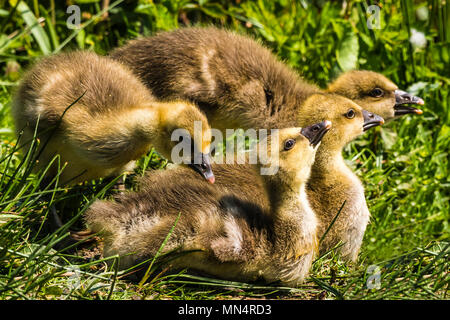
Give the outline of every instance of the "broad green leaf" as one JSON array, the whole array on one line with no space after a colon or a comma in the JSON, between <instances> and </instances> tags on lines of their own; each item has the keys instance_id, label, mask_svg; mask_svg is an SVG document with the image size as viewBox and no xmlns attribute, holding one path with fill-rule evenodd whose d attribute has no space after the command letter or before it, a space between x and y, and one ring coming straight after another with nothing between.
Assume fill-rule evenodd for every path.
<instances>
[{"instance_id":1,"label":"broad green leaf","mask_svg":"<svg viewBox=\"0 0 450 320\"><path fill-rule=\"evenodd\" d=\"M32 12L25 2L21 1L18 5L17 9L19 13L22 17L30 29L32 34L39 46L43 54L47 55L51 53L51 47L49 39L43 28L40 24L37 19Z\"/></svg>"},{"instance_id":2,"label":"broad green leaf","mask_svg":"<svg viewBox=\"0 0 450 320\"><path fill-rule=\"evenodd\" d=\"M358 39L356 35L351 28L347 28L344 37L343 41L341 42L336 54L337 61L341 69L345 72L357 68L358 57L359 47Z\"/></svg>"},{"instance_id":3,"label":"broad green leaf","mask_svg":"<svg viewBox=\"0 0 450 320\"><path fill-rule=\"evenodd\" d=\"M394 144L395 144L398 137L397 133L390 128L386 127L381 127L380 130L381 135L384 145L387 150L391 149Z\"/></svg>"}]
</instances>

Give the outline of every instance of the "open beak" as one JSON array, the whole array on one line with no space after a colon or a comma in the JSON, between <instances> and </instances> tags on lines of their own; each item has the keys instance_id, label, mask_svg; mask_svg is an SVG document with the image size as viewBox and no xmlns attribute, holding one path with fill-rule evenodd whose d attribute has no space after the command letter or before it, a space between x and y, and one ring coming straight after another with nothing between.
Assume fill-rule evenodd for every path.
<instances>
[{"instance_id":1,"label":"open beak","mask_svg":"<svg viewBox=\"0 0 450 320\"><path fill-rule=\"evenodd\" d=\"M419 97L412 95L407 92L400 90L395 90L395 96L396 102L394 108L394 112L395 116L402 116L402 115L414 113L415 114L422 114L423 112L422 110L415 108L411 106L407 106L404 104L413 104L424 105L424 100Z\"/></svg>"},{"instance_id":2,"label":"open beak","mask_svg":"<svg viewBox=\"0 0 450 320\"><path fill-rule=\"evenodd\" d=\"M321 122L301 129L301 134L305 136L309 141L311 146L315 147L319 144L326 132L328 132L332 125L331 121L326 120Z\"/></svg>"},{"instance_id":3,"label":"open beak","mask_svg":"<svg viewBox=\"0 0 450 320\"><path fill-rule=\"evenodd\" d=\"M363 117L364 121L363 126L363 131L366 131L371 128L374 127L385 124L384 123L384 119L380 116L376 114L369 112L365 110L362 110Z\"/></svg>"},{"instance_id":4,"label":"open beak","mask_svg":"<svg viewBox=\"0 0 450 320\"><path fill-rule=\"evenodd\" d=\"M201 160L199 164L194 161L193 160L191 164L189 164L193 169L201 174L208 182L213 183L215 182L215 177L213 173L211 165L210 156L206 154L201 153Z\"/></svg>"}]
</instances>

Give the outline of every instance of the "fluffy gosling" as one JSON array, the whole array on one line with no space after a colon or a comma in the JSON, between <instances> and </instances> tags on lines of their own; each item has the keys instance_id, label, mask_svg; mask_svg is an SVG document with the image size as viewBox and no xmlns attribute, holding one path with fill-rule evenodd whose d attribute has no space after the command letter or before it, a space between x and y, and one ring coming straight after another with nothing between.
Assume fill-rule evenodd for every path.
<instances>
[{"instance_id":1,"label":"fluffy gosling","mask_svg":"<svg viewBox=\"0 0 450 320\"><path fill-rule=\"evenodd\" d=\"M387 121L406 114L422 114L423 111L409 105L414 104L423 105L424 101L420 98L401 90L391 81L381 74L372 71L360 70L354 70L343 74L327 87L327 92L334 93L347 97L365 109L381 116Z\"/></svg>"},{"instance_id":2,"label":"fluffy gosling","mask_svg":"<svg viewBox=\"0 0 450 320\"><path fill-rule=\"evenodd\" d=\"M29 143L33 138L36 127L40 145L38 151L40 155L36 169L44 169L58 153L61 164L68 163L60 175L60 182L64 184L72 184L84 181L118 174L133 167L134 161L143 155L153 146L165 157L170 159L171 149L178 141L171 141L171 135L175 129L179 128L187 130L186 140L194 136L194 121L200 121L202 126L201 139L194 140L193 145L197 152L202 152L202 160L192 166L203 175L207 180L214 181L209 161L210 130L206 117L192 104L180 101L158 102L132 72L119 63L109 58L96 55L95 53L80 51L49 56L39 61L25 74L13 99L12 110L17 134L23 133L21 139L23 143ZM48 172L48 176L54 176L59 172L56 161Z\"/></svg>"},{"instance_id":3,"label":"fluffy gosling","mask_svg":"<svg viewBox=\"0 0 450 320\"><path fill-rule=\"evenodd\" d=\"M328 120L305 128L291 128L280 130L278 145L269 144L269 148L279 148L279 159L269 158L269 163L279 160L279 168L277 174L262 176L271 204L271 209L265 213L260 207L251 205L223 192L212 185L207 185L187 170L180 168L150 174L143 182L141 191L117 196L115 202L96 201L87 212L85 218L91 230L103 233L105 242L104 256L121 255L120 267L125 268L154 256L180 213L180 217L162 252L176 251L185 252L170 263L172 268L190 268L222 278L243 281L251 281L261 278L269 282L280 280L284 284L295 286L302 282L310 267L317 248L316 218L308 203L306 192L306 184L318 144L331 125Z\"/></svg>"},{"instance_id":4,"label":"fluffy gosling","mask_svg":"<svg viewBox=\"0 0 450 320\"><path fill-rule=\"evenodd\" d=\"M302 112L302 105L310 95L324 91L306 81L284 64L269 50L252 38L214 27L202 28L195 27L160 33L154 36L131 41L124 46L113 51L111 57L127 65L146 85L158 97L164 99L184 99L195 102L206 114L212 127L221 129L232 128L279 128L301 126L296 120L298 112ZM342 95L353 100L366 110L381 115L387 120L406 113L421 114L420 110L410 107L404 107L405 103L423 104L423 100L398 89L396 85L380 74L368 71L353 71L342 75L327 88L328 92Z\"/></svg>"},{"instance_id":5,"label":"fluffy gosling","mask_svg":"<svg viewBox=\"0 0 450 320\"><path fill-rule=\"evenodd\" d=\"M367 130L383 123L382 118L363 109L350 100L338 95L328 94L316 94L307 99L304 106L305 111L297 120L305 125L328 119L333 123L333 127L322 140L317 152L310 176L307 183L307 193L308 199L319 221L318 230L319 240L325 235L319 246L320 253L326 252L340 243L344 244L339 249L344 259L352 261L356 260L360 249L363 236L370 218L370 214L366 203L363 185L359 179L345 163L342 154L342 150L345 145ZM213 165L213 169L217 178L215 188L232 195L241 202L262 207L266 210L270 210L270 202L259 172L248 165ZM345 200L345 204L330 230L326 232L331 223L336 216Z\"/></svg>"}]
</instances>

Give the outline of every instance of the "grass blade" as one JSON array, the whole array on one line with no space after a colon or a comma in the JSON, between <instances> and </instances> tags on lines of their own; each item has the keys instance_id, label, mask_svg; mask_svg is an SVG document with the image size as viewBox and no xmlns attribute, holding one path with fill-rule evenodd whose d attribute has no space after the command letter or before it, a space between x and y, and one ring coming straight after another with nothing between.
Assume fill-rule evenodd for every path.
<instances>
[{"instance_id":1,"label":"grass blade","mask_svg":"<svg viewBox=\"0 0 450 320\"><path fill-rule=\"evenodd\" d=\"M151 273L150 272L154 263L160 254L161 254L162 250L166 244L179 220L181 216L181 212L180 211L175 221L166 237L154 257L146 271L143 277L139 283L139 287L142 287L143 285L148 279Z\"/></svg>"}]
</instances>

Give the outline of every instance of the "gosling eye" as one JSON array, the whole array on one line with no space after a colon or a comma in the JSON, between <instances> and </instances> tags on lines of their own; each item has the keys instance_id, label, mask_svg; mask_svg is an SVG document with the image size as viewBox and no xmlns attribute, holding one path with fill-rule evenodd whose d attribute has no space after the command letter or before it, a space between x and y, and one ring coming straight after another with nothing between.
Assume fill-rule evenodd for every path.
<instances>
[{"instance_id":1,"label":"gosling eye","mask_svg":"<svg viewBox=\"0 0 450 320\"><path fill-rule=\"evenodd\" d=\"M384 95L384 91L382 89L378 88L375 88L369 92L369 95L373 97L382 97Z\"/></svg>"},{"instance_id":2,"label":"gosling eye","mask_svg":"<svg viewBox=\"0 0 450 320\"><path fill-rule=\"evenodd\" d=\"M284 150L289 150L293 148L296 142L294 139L289 139L285 141L284 146Z\"/></svg>"},{"instance_id":3,"label":"gosling eye","mask_svg":"<svg viewBox=\"0 0 450 320\"><path fill-rule=\"evenodd\" d=\"M351 119L355 117L355 111L353 109L349 109L345 115L348 119Z\"/></svg>"}]
</instances>

